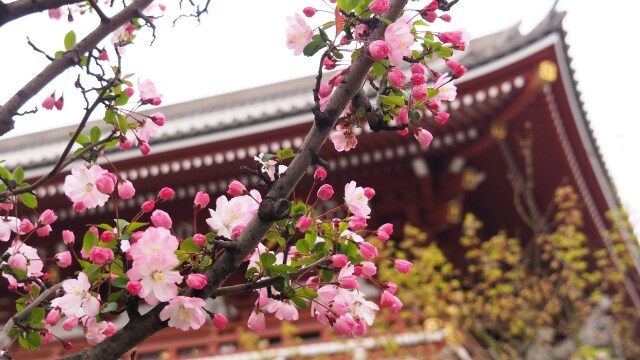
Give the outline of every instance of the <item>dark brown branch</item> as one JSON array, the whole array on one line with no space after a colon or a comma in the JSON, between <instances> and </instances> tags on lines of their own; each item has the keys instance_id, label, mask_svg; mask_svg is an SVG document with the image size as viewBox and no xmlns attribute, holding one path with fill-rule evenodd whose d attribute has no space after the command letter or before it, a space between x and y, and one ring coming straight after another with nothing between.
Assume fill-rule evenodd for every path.
<instances>
[{"instance_id":1,"label":"dark brown branch","mask_svg":"<svg viewBox=\"0 0 640 360\"><path fill-rule=\"evenodd\" d=\"M84 2L81 0L19 0L6 4L2 3L0 7L0 27L7 23L28 15L46 10L58 8L66 5Z\"/></svg>"},{"instance_id":2,"label":"dark brown branch","mask_svg":"<svg viewBox=\"0 0 640 360\"><path fill-rule=\"evenodd\" d=\"M300 150L287 169L271 186L265 198L275 199L270 202L263 201L260 205L259 211L263 213L277 213L279 209L269 208L278 205L277 199L287 199L313 161L313 154L318 152L327 139L339 116L365 82L374 60L367 56L360 56L355 60L345 76L343 82L338 86L326 107L326 113L330 122L327 126L319 126L315 122L303 143ZM156 332L166 327L167 323L160 320L159 314L166 304L163 303L136 319L132 319L121 329L112 336L96 346L69 357L71 359L118 359L127 351L143 341ZM238 251L224 252L216 262L205 270L204 274L208 280L207 286L201 290L188 290L184 296L210 297L222 284L242 263L245 257L253 251L266 234L274 222L255 216L247 225L245 229L236 241L239 247ZM395 22L408 0L393 0L389 11L382 16ZM381 22L372 31L372 38L381 38L387 26ZM366 54L366 46L361 53Z\"/></svg>"},{"instance_id":3,"label":"dark brown branch","mask_svg":"<svg viewBox=\"0 0 640 360\"><path fill-rule=\"evenodd\" d=\"M137 17L154 0L134 0L130 5L111 18L110 22L101 24L69 51L59 58L52 62L39 73L39 74L26 84L7 101L4 105L0 107L0 136L4 135L13 128L14 124L13 118L24 104L33 97L40 91L53 79L69 68L78 64L82 55L90 52L101 41L112 32L122 25L126 23L131 19Z\"/></svg>"},{"instance_id":4,"label":"dark brown branch","mask_svg":"<svg viewBox=\"0 0 640 360\"><path fill-rule=\"evenodd\" d=\"M110 21L109 17L107 16L97 4L95 1L96 0L88 0L88 1L91 6L96 12L100 18L101 20L101 22L106 23Z\"/></svg>"},{"instance_id":5,"label":"dark brown branch","mask_svg":"<svg viewBox=\"0 0 640 360\"><path fill-rule=\"evenodd\" d=\"M40 49L31 41L29 37L27 37L28 45L30 45L34 51L35 51L42 54L50 61L54 61L55 59L55 58L50 56Z\"/></svg>"}]
</instances>

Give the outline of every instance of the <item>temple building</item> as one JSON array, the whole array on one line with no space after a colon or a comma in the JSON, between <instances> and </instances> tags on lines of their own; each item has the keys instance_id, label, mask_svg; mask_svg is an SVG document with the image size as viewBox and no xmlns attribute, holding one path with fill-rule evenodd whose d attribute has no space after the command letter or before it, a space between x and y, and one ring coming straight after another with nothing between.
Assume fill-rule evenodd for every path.
<instances>
[{"instance_id":1,"label":"temple building","mask_svg":"<svg viewBox=\"0 0 640 360\"><path fill-rule=\"evenodd\" d=\"M407 222L427 230L445 250L455 253L459 246L460 224L464 214L471 211L482 220L489 235L503 229L525 240L546 226L542 220L556 188L572 184L584 203L584 230L593 249L612 249L611 241L602 235L607 228L605 213L621 206L589 125L576 86L562 24L563 13L553 11L535 28L523 36L516 26L472 41L470 48L455 59L470 70L456 84L459 96L446 107L452 118L442 127L425 113L427 127L435 136L429 148L422 148L411 136L403 137L393 132L372 133L365 124L357 136L359 146L346 153L337 153L329 141L320 154L330 165L328 181L336 186L352 180L376 189L371 224L391 223L399 230ZM177 195L163 208L172 214L185 214L174 219L175 232L182 237L192 230L193 198L197 191L209 192L212 200L223 194L234 178L248 185L257 183L241 166L252 166L254 155L300 146L312 123L314 77L309 77L163 107L167 121L151 144L152 154L142 158L136 150L108 155L123 177L135 183L137 195L121 204L121 217L134 216L144 201L154 198L162 186L172 187ZM340 340L331 334L331 330L306 314L295 324L297 336L289 335L274 318L258 339L243 334L254 299L251 295L213 300L211 307L229 317L228 329L218 330L210 322L200 329L184 334L175 329L164 329L134 349L141 360L193 358L212 359L307 358L370 359L385 346L374 335L363 339ZM30 180L48 173L65 145L73 126L0 141L0 152L7 168L23 165ZM59 216L53 231L95 223L114 209L112 205L75 214L62 190L63 173L37 190L41 208L53 208ZM414 346L429 354L445 349L444 334L427 329L423 332L408 332L394 336L398 346ZM640 257L629 235L627 245L636 265L626 270L625 286L633 305L640 309ZM451 359L483 359L481 346L470 338L460 346L446 349ZM14 347L16 358L47 359L70 354L56 343L30 355ZM10 297L0 296L0 323L15 311ZM81 332L71 334L60 331L63 336L76 337L74 351L84 348ZM50 240L47 255L65 250ZM524 208L531 221L525 222L514 206ZM300 185L309 188L312 176L307 176ZM202 217L199 227L207 227Z\"/></svg>"}]
</instances>

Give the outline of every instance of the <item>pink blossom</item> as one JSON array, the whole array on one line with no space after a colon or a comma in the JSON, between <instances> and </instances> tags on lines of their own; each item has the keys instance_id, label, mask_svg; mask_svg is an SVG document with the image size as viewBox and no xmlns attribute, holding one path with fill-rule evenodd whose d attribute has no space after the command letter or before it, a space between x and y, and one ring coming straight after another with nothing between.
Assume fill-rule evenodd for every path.
<instances>
[{"instance_id":1,"label":"pink blossom","mask_svg":"<svg viewBox=\"0 0 640 360\"><path fill-rule=\"evenodd\" d=\"M138 80L138 89L141 99L145 100L146 99L152 99L159 98L162 96L157 89L155 84L151 80L147 79L142 81Z\"/></svg>"},{"instance_id":2,"label":"pink blossom","mask_svg":"<svg viewBox=\"0 0 640 360\"><path fill-rule=\"evenodd\" d=\"M386 282L384 285L384 289L385 289L391 293L391 294L395 294L397 289L397 284L396 284L392 282Z\"/></svg>"},{"instance_id":3,"label":"pink blossom","mask_svg":"<svg viewBox=\"0 0 640 360\"><path fill-rule=\"evenodd\" d=\"M61 312L70 317L82 317L84 316L93 317L98 314L100 305L99 301L91 295L90 290L91 285L90 284L87 276L84 272L80 272L77 279L69 279L64 281L62 286L65 292L64 296L51 300L51 306L55 308L60 308Z\"/></svg>"},{"instance_id":4,"label":"pink blossom","mask_svg":"<svg viewBox=\"0 0 640 360\"><path fill-rule=\"evenodd\" d=\"M318 180L319 181L324 181L327 176L327 171L323 168L319 168L315 170L314 175L314 179Z\"/></svg>"},{"instance_id":5,"label":"pink blossom","mask_svg":"<svg viewBox=\"0 0 640 360\"><path fill-rule=\"evenodd\" d=\"M275 317L280 320L294 321L299 319L298 309L287 299L279 302L278 300L272 302L269 306L267 311L274 314Z\"/></svg>"},{"instance_id":6,"label":"pink blossom","mask_svg":"<svg viewBox=\"0 0 640 360\"><path fill-rule=\"evenodd\" d=\"M406 107L402 107L396 116L395 120L398 125L401 125L408 124L408 110Z\"/></svg>"},{"instance_id":7,"label":"pink blossom","mask_svg":"<svg viewBox=\"0 0 640 360\"><path fill-rule=\"evenodd\" d=\"M337 131L331 133L330 138L337 152L347 151L351 150L357 146L357 139L351 131L347 131L346 129L342 129L338 127Z\"/></svg>"},{"instance_id":8,"label":"pink blossom","mask_svg":"<svg viewBox=\"0 0 640 360\"><path fill-rule=\"evenodd\" d=\"M390 8L390 4L389 0L374 0L370 3L369 8L372 13L379 15L384 13L388 11Z\"/></svg>"},{"instance_id":9,"label":"pink blossom","mask_svg":"<svg viewBox=\"0 0 640 360\"><path fill-rule=\"evenodd\" d=\"M35 226L33 224L30 220L25 218L25 219L22 220L19 226L19 231L22 233L28 233L34 230Z\"/></svg>"},{"instance_id":10,"label":"pink blossom","mask_svg":"<svg viewBox=\"0 0 640 360\"><path fill-rule=\"evenodd\" d=\"M163 228L170 229L172 226L172 220L168 213L162 210L157 209L155 210L154 210L150 218L154 226L158 228Z\"/></svg>"},{"instance_id":11,"label":"pink blossom","mask_svg":"<svg viewBox=\"0 0 640 360\"><path fill-rule=\"evenodd\" d=\"M246 227L246 225L244 224L240 224L238 225L237 225L232 229L230 237L232 238L230 239L236 239L239 237Z\"/></svg>"},{"instance_id":12,"label":"pink blossom","mask_svg":"<svg viewBox=\"0 0 640 360\"><path fill-rule=\"evenodd\" d=\"M417 140L422 146L427 147L428 147L432 140L433 140L433 136L429 131L422 128L417 128L417 132L414 135Z\"/></svg>"},{"instance_id":13,"label":"pink blossom","mask_svg":"<svg viewBox=\"0 0 640 360\"><path fill-rule=\"evenodd\" d=\"M142 284L138 281L134 280L130 280L126 285L126 290L132 295L137 296L140 292L142 289Z\"/></svg>"},{"instance_id":14,"label":"pink blossom","mask_svg":"<svg viewBox=\"0 0 640 360\"><path fill-rule=\"evenodd\" d=\"M95 246L90 249L89 258L91 262L97 265L103 265L112 262L114 259L114 254L112 250L108 248L102 248Z\"/></svg>"},{"instance_id":15,"label":"pink blossom","mask_svg":"<svg viewBox=\"0 0 640 360\"><path fill-rule=\"evenodd\" d=\"M205 323L207 316L203 308L206 304L204 300L200 298L177 296L169 301L169 304L160 312L159 316L161 320L166 321L168 318L168 326L176 328L185 331L192 329L198 329Z\"/></svg>"},{"instance_id":16,"label":"pink blossom","mask_svg":"<svg viewBox=\"0 0 640 360\"><path fill-rule=\"evenodd\" d=\"M198 273L195 273L188 275L186 281L187 286L193 289L200 290L204 288L207 284L208 281L206 276L202 274Z\"/></svg>"},{"instance_id":17,"label":"pink blossom","mask_svg":"<svg viewBox=\"0 0 640 360\"><path fill-rule=\"evenodd\" d=\"M404 129L396 131L397 134L401 136L406 136L408 134L409 130L408 128L404 128Z\"/></svg>"},{"instance_id":18,"label":"pink blossom","mask_svg":"<svg viewBox=\"0 0 640 360\"><path fill-rule=\"evenodd\" d=\"M445 32L438 34L438 38L444 43L451 43L454 49L462 50L462 51L466 50L470 40L470 35L466 31L462 30L455 31Z\"/></svg>"},{"instance_id":19,"label":"pink blossom","mask_svg":"<svg viewBox=\"0 0 640 360\"><path fill-rule=\"evenodd\" d=\"M360 216L351 216L348 223L349 224L349 228L353 230L358 230L365 229L367 226L366 217Z\"/></svg>"},{"instance_id":20,"label":"pink blossom","mask_svg":"<svg viewBox=\"0 0 640 360\"><path fill-rule=\"evenodd\" d=\"M9 203L4 203L0 202L0 210L7 211L9 211L13 209L13 204Z\"/></svg>"},{"instance_id":21,"label":"pink blossom","mask_svg":"<svg viewBox=\"0 0 640 360\"><path fill-rule=\"evenodd\" d=\"M116 328L114 324L107 321L103 321L97 322L96 318L92 317L87 320L84 325L85 327L85 335L87 342L90 346L94 346L99 344L115 332Z\"/></svg>"},{"instance_id":22,"label":"pink blossom","mask_svg":"<svg viewBox=\"0 0 640 360\"><path fill-rule=\"evenodd\" d=\"M251 209L256 205L255 201L248 196L242 196L233 198L229 200L223 195L216 200L216 210L209 209L211 216L206 221L209 226L221 236L230 237L233 228L239 225L246 225L251 219L253 217Z\"/></svg>"},{"instance_id":23,"label":"pink blossom","mask_svg":"<svg viewBox=\"0 0 640 360\"><path fill-rule=\"evenodd\" d=\"M333 266L337 268L342 268L348 264L348 259L346 255L342 254L336 254L331 257L332 265Z\"/></svg>"},{"instance_id":24,"label":"pink blossom","mask_svg":"<svg viewBox=\"0 0 640 360\"><path fill-rule=\"evenodd\" d=\"M53 19L58 20L62 17L62 9L60 8L53 8L55 9L50 9L48 10L48 14L49 18Z\"/></svg>"},{"instance_id":25,"label":"pink blossom","mask_svg":"<svg viewBox=\"0 0 640 360\"><path fill-rule=\"evenodd\" d=\"M266 325L264 313L260 310L256 308L254 311L252 311L247 323L247 327L251 330L256 332L260 332L265 330L266 329Z\"/></svg>"},{"instance_id":26,"label":"pink blossom","mask_svg":"<svg viewBox=\"0 0 640 360\"><path fill-rule=\"evenodd\" d=\"M2 216L0 219L0 241L8 241L11 237L11 232L18 233L21 222L18 218L9 216Z\"/></svg>"},{"instance_id":27,"label":"pink blossom","mask_svg":"<svg viewBox=\"0 0 640 360\"><path fill-rule=\"evenodd\" d=\"M105 243L108 243L112 241L114 237L114 233L110 231L105 231L101 234L100 239L101 241Z\"/></svg>"},{"instance_id":28,"label":"pink blossom","mask_svg":"<svg viewBox=\"0 0 640 360\"><path fill-rule=\"evenodd\" d=\"M122 180L118 185L118 193L119 197L123 199L127 199L132 198L135 194L135 189L133 185L130 181L126 180Z\"/></svg>"},{"instance_id":29,"label":"pink blossom","mask_svg":"<svg viewBox=\"0 0 640 360\"><path fill-rule=\"evenodd\" d=\"M359 24L355 26L354 31L354 38L359 41L365 41L369 35L369 27L365 24Z\"/></svg>"},{"instance_id":30,"label":"pink blossom","mask_svg":"<svg viewBox=\"0 0 640 360\"><path fill-rule=\"evenodd\" d=\"M368 49L373 58L378 61L387 57L391 53L391 49L389 45L383 40L376 40L371 42Z\"/></svg>"},{"instance_id":31,"label":"pink blossom","mask_svg":"<svg viewBox=\"0 0 640 360\"><path fill-rule=\"evenodd\" d=\"M332 324L332 328L336 334L341 335L347 335L352 334L357 324L355 320L348 314L346 314L341 316Z\"/></svg>"},{"instance_id":32,"label":"pink blossom","mask_svg":"<svg viewBox=\"0 0 640 360\"><path fill-rule=\"evenodd\" d=\"M447 14L444 14L439 17L439 18L446 22L450 22L451 20L451 16Z\"/></svg>"},{"instance_id":33,"label":"pink blossom","mask_svg":"<svg viewBox=\"0 0 640 360\"><path fill-rule=\"evenodd\" d=\"M411 93L412 98L417 101L423 101L428 99L427 87L425 83L421 85L413 86Z\"/></svg>"},{"instance_id":34,"label":"pink blossom","mask_svg":"<svg viewBox=\"0 0 640 360\"><path fill-rule=\"evenodd\" d=\"M391 50L389 57L390 63L395 66L399 66L402 60L403 56L411 56L411 51L410 47L414 44L414 37L411 33L411 29L412 25L405 18L401 18L386 28L384 37Z\"/></svg>"},{"instance_id":35,"label":"pink blossom","mask_svg":"<svg viewBox=\"0 0 640 360\"><path fill-rule=\"evenodd\" d=\"M363 242L358 244L359 250L360 255L364 258L368 260L374 259L374 258L378 256L378 252L377 248L373 245L369 243L365 242Z\"/></svg>"},{"instance_id":36,"label":"pink blossom","mask_svg":"<svg viewBox=\"0 0 640 360\"><path fill-rule=\"evenodd\" d=\"M333 86L325 82L322 82L319 88L318 94L320 98L326 98L330 96L333 90Z\"/></svg>"},{"instance_id":37,"label":"pink blossom","mask_svg":"<svg viewBox=\"0 0 640 360\"><path fill-rule=\"evenodd\" d=\"M400 311L403 306L403 303L394 295L388 291L384 290L382 294L380 301L380 305L388 307L394 312L396 312Z\"/></svg>"},{"instance_id":38,"label":"pink blossom","mask_svg":"<svg viewBox=\"0 0 640 360\"><path fill-rule=\"evenodd\" d=\"M373 188L369 187L365 187L364 190L364 194L367 199L371 200L375 195L375 191Z\"/></svg>"},{"instance_id":39,"label":"pink blossom","mask_svg":"<svg viewBox=\"0 0 640 360\"><path fill-rule=\"evenodd\" d=\"M51 226L49 225L45 225L47 226L42 226L36 229L36 232L39 237L44 237L49 235L52 230Z\"/></svg>"},{"instance_id":40,"label":"pink blossom","mask_svg":"<svg viewBox=\"0 0 640 360\"><path fill-rule=\"evenodd\" d=\"M213 322L216 327L221 330L223 330L228 322L228 320L223 314L219 313L215 313L213 317Z\"/></svg>"},{"instance_id":41,"label":"pink blossom","mask_svg":"<svg viewBox=\"0 0 640 360\"><path fill-rule=\"evenodd\" d=\"M375 275L377 271L377 268L375 264L371 262L367 261L364 261L359 265L362 269L362 275L366 276L367 277L371 277Z\"/></svg>"},{"instance_id":42,"label":"pink blossom","mask_svg":"<svg viewBox=\"0 0 640 360\"><path fill-rule=\"evenodd\" d=\"M331 185L327 184L323 184L318 190L317 192L317 196L320 200L324 200L324 201L328 200L333 196L334 192L334 191Z\"/></svg>"},{"instance_id":43,"label":"pink blossom","mask_svg":"<svg viewBox=\"0 0 640 360\"><path fill-rule=\"evenodd\" d=\"M177 250L179 245L178 241L167 228L161 228L150 227L136 236L140 236L135 243L131 247L129 253L134 260L141 257L150 257L156 255L161 256L176 256L172 253Z\"/></svg>"},{"instance_id":44,"label":"pink blossom","mask_svg":"<svg viewBox=\"0 0 640 360\"><path fill-rule=\"evenodd\" d=\"M55 99L55 93L52 93L52 94L45 98L45 100L41 103L42 107L48 110L52 110L54 108L56 100Z\"/></svg>"},{"instance_id":45,"label":"pink blossom","mask_svg":"<svg viewBox=\"0 0 640 360\"><path fill-rule=\"evenodd\" d=\"M395 259L394 261L394 265L396 269L398 272L406 274L410 272L412 267L412 263L408 261L399 259Z\"/></svg>"},{"instance_id":46,"label":"pink blossom","mask_svg":"<svg viewBox=\"0 0 640 360\"><path fill-rule=\"evenodd\" d=\"M153 210L155 206L155 201L151 200L147 200L149 201L146 201L142 204L141 209L142 211L147 213L153 211Z\"/></svg>"},{"instance_id":47,"label":"pink blossom","mask_svg":"<svg viewBox=\"0 0 640 360\"><path fill-rule=\"evenodd\" d=\"M45 318L45 323L50 326L56 326L61 318L60 314L60 310L57 308L55 308L50 311L49 312Z\"/></svg>"},{"instance_id":48,"label":"pink blossom","mask_svg":"<svg viewBox=\"0 0 640 360\"><path fill-rule=\"evenodd\" d=\"M193 240L194 244L201 247L205 245L206 241L207 241L205 236L201 234L197 233L195 235L194 233Z\"/></svg>"},{"instance_id":49,"label":"pink blossom","mask_svg":"<svg viewBox=\"0 0 640 360\"><path fill-rule=\"evenodd\" d=\"M174 190L168 187L164 187L159 191L158 198L164 201L166 201L170 199L174 196L175 192Z\"/></svg>"},{"instance_id":50,"label":"pink blossom","mask_svg":"<svg viewBox=\"0 0 640 360\"><path fill-rule=\"evenodd\" d=\"M227 194L228 194L233 197L240 196L247 194L247 190L245 186L237 180L233 180L229 185L228 187Z\"/></svg>"},{"instance_id":51,"label":"pink blossom","mask_svg":"<svg viewBox=\"0 0 640 360\"><path fill-rule=\"evenodd\" d=\"M455 85L454 85L450 76L447 72L439 76L434 84L434 88L438 90L438 94L432 99L439 104L441 100L442 101L450 101L454 100L457 94L457 90Z\"/></svg>"},{"instance_id":52,"label":"pink blossom","mask_svg":"<svg viewBox=\"0 0 640 360\"><path fill-rule=\"evenodd\" d=\"M63 329L67 331L71 331L72 330L78 325L79 321L78 317L74 316L69 316L63 323Z\"/></svg>"},{"instance_id":53,"label":"pink blossom","mask_svg":"<svg viewBox=\"0 0 640 360\"><path fill-rule=\"evenodd\" d=\"M75 240L75 237L73 232L69 230L63 230L62 233L63 242L68 245L73 245Z\"/></svg>"},{"instance_id":54,"label":"pink blossom","mask_svg":"<svg viewBox=\"0 0 640 360\"><path fill-rule=\"evenodd\" d=\"M139 296L145 299L148 304L155 305L161 301L163 302L168 301L176 297L178 291L177 284L182 283L182 276L176 271L171 270L177 266L179 262L175 254L163 252L155 256L141 256L134 259L132 268L126 272L131 280L139 280L142 286ZM133 245L130 251L130 254L133 250ZM134 246L139 244L137 242Z\"/></svg>"},{"instance_id":55,"label":"pink blossom","mask_svg":"<svg viewBox=\"0 0 640 360\"><path fill-rule=\"evenodd\" d=\"M313 224L314 220L311 218L307 216L303 216L297 221L296 226L296 228L301 232L306 232Z\"/></svg>"},{"instance_id":56,"label":"pink blossom","mask_svg":"<svg viewBox=\"0 0 640 360\"><path fill-rule=\"evenodd\" d=\"M285 171L286 171L287 167L283 165L277 165L277 161L272 158L269 158L264 155L265 154L260 152L258 156L254 156L254 160L262 165L261 169L263 173L265 173L272 181L275 180L276 171L280 177Z\"/></svg>"},{"instance_id":57,"label":"pink blossom","mask_svg":"<svg viewBox=\"0 0 640 360\"><path fill-rule=\"evenodd\" d=\"M388 77L390 82L394 87L401 88L406 79L406 75L403 72L396 68L395 68L390 71L389 70Z\"/></svg>"},{"instance_id":58,"label":"pink blossom","mask_svg":"<svg viewBox=\"0 0 640 360\"><path fill-rule=\"evenodd\" d=\"M209 203L210 202L210 198L208 194L200 191L196 193L194 200L194 206L199 209L205 208Z\"/></svg>"},{"instance_id":59,"label":"pink blossom","mask_svg":"<svg viewBox=\"0 0 640 360\"><path fill-rule=\"evenodd\" d=\"M27 267L27 260L23 255L18 253L10 256L7 261L7 264L13 269L21 271L26 271Z\"/></svg>"},{"instance_id":60,"label":"pink blossom","mask_svg":"<svg viewBox=\"0 0 640 360\"><path fill-rule=\"evenodd\" d=\"M410 67L411 73L414 74L419 74L426 75L426 71L424 66L422 64L418 63L413 63Z\"/></svg>"},{"instance_id":61,"label":"pink blossom","mask_svg":"<svg viewBox=\"0 0 640 360\"><path fill-rule=\"evenodd\" d=\"M39 218L38 223L42 225L49 225L56 221L58 217L55 214L52 209L48 209L41 213L41 214Z\"/></svg>"},{"instance_id":62,"label":"pink blossom","mask_svg":"<svg viewBox=\"0 0 640 360\"><path fill-rule=\"evenodd\" d=\"M100 61L109 61L109 56L106 50L103 47L103 49L99 51L97 59Z\"/></svg>"},{"instance_id":63,"label":"pink blossom","mask_svg":"<svg viewBox=\"0 0 640 360\"><path fill-rule=\"evenodd\" d=\"M452 70L455 78L459 78L465 75L467 71L467 68L463 66L454 60L452 59L447 59L446 61L445 59L445 64Z\"/></svg>"},{"instance_id":64,"label":"pink blossom","mask_svg":"<svg viewBox=\"0 0 640 360\"><path fill-rule=\"evenodd\" d=\"M411 83L415 86L422 85L426 83L427 81L427 79L425 75L416 73L411 75Z\"/></svg>"},{"instance_id":65,"label":"pink blossom","mask_svg":"<svg viewBox=\"0 0 640 360\"><path fill-rule=\"evenodd\" d=\"M26 264L26 277L38 277L43 276L42 270L43 268L43 262L37 253L37 249L34 248L19 241L14 241L12 246L5 250L5 254L8 253L11 259L13 256L12 263L17 264L22 268L22 264ZM8 279L10 286L23 287L25 283L18 283L14 277L7 273L3 272L1 275ZM0 262L0 267L6 263Z\"/></svg>"},{"instance_id":66,"label":"pink blossom","mask_svg":"<svg viewBox=\"0 0 640 360\"><path fill-rule=\"evenodd\" d=\"M440 125L444 125L450 116L450 114L446 112L438 112L435 117L435 119Z\"/></svg>"},{"instance_id":67,"label":"pink blossom","mask_svg":"<svg viewBox=\"0 0 640 360\"><path fill-rule=\"evenodd\" d=\"M104 194L110 194L114 191L117 180L114 174L107 172L95 180L95 184L98 190Z\"/></svg>"},{"instance_id":68,"label":"pink blossom","mask_svg":"<svg viewBox=\"0 0 640 360\"><path fill-rule=\"evenodd\" d=\"M323 66L326 70L330 70L334 69L337 65L337 60L334 58L329 59L328 57L324 57L322 61Z\"/></svg>"},{"instance_id":69,"label":"pink blossom","mask_svg":"<svg viewBox=\"0 0 640 360\"><path fill-rule=\"evenodd\" d=\"M287 17L286 19L289 25L286 30L287 40L287 47L294 50L294 55L298 55L301 54L305 46L311 42L313 34L312 30L302 17L296 13L294 17Z\"/></svg>"},{"instance_id":70,"label":"pink blossom","mask_svg":"<svg viewBox=\"0 0 640 360\"><path fill-rule=\"evenodd\" d=\"M338 275L337 281L340 287L344 289L354 289L360 286L359 285L356 275L354 275L354 268L353 264L348 266L342 267Z\"/></svg>"},{"instance_id":71,"label":"pink blossom","mask_svg":"<svg viewBox=\"0 0 640 360\"><path fill-rule=\"evenodd\" d=\"M69 251L65 251L59 253L55 255L56 262L58 266L63 268L68 266L71 265L72 261L71 253Z\"/></svg>"},{"instance_id":72,"label":"pink blossom","mask_svg":"<svg viewBox=\"0 0 640 360\"><path fill-rule=\"evenodd\" d=\"M152 114L149 117L155 124L159 126L163 126L165 124L166 120L166 118L164 114L160 112L156 112Z\"/></svg>"},{"instance_id":73,"label":"pink blossom","mask_svg":"<svg viewBox=\"0 0 640 360\"><path fill-rule=\"evenodd\" d=\"M308 17L311 17L315 15L316 11L316 9L312 7L305 7L303 10L304 15Z\"/></svg>"},{"instance_id":74,"label":"pink blossom","mask_svg":"<svg viewBox=\"0 0 640 360\"><path fill-rule=\"evenodd\" d=\"M96 185L96 180L108 172L97 165L93 165L88 169L83 166L77 166L72 169L71 174L66 176L63 188L65 193L70 200L75 203L82 203L87 208L94 208L97 206L103 206L109 198L110 196L99 191Z\"/></svg>"},{"instance_id":75,"label":"pink blossom","mask_svg":"<svg viewBox=\"0 0 640 360\"><path fill-rule=\"evenodd\" d=\"M357 187L355 181L352 181L345 185L345 202L349 211L353 214L359 216L367 217L371 212L371 210L368 205L368 199L364 192L364 189L361 187Z\"/></svg>"}]
</instances>

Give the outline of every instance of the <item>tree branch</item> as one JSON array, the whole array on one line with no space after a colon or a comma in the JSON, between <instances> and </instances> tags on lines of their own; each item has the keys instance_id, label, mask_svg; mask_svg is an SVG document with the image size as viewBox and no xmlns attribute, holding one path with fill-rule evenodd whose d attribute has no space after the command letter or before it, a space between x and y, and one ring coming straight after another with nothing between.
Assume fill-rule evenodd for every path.
<instances>
[{"instance_id":1,"label":"tree branch","mask_svg":"<svg viewBox=\"0 0 640 360\"><path fill-rule=\"evenodd\" d=\"M315 122L302 145L298 154L293 160L285 173L272 184L265 198L278 199L287 199L314 160L313 154L317 154L328 137L338 118L349 102L363 85L374 62L370 56L359 56L354 62L324 110L329 120L327 124ZM131 319L120 331L96 346L69 357L69 359L118 359L127 351L143 341L156 332L166 327L167 323L160 320L159 314L166 304L162 303L156 306L150 311L136 319ZM219 259L204 272L208 280L207 286L201 290L189 290L184 296L210 297L221 285L242 263L245 257L254 250L274 222L255 215L237 240L238 251L223 253ZM408 0L394 0L389 11L382 16L394 22L402 11ZM372 31L372 39L383 37L387 25L380 21ZM277 201L267 202L262 201L259 211L266 213L277 213L277 209L270 209L268 204L277 204ZM361 54L367 54L366 44Z\"/></svg>"},{"instance_id":2,"label":"tree branch","mask_svg":"<svg viewBox=\"0 0 640 360\"><path fill-rule=\"evenodd\" d=\"M0 107L0 137L15 127L13 118L19 110L28 100L32 98L48 84L53 79L71 67L77 65L80 59L81 55L87 53L97 46L99 42L122 25L126 23L133 18L139 17L142 12L154 0L134 0L131 4L126 7L107 22L103 22L94 30L75 46L59 58L52 62L30 81L26 84L7 101L7 103ZM31 2L31 0L23 0L26 2Z\"/></svg>"},{"instance_id":3,"label":"tree branch","mask_svg":"<svg viewBox=\"0 0 640 360\"><path fill-rule=\"evenodd\" d=\"M62 286L62 282L60 282L43 291L38 297L21 311L9 319L0 332L0 350L5 351L10 347L14 340L9 337L8 334L9 330L26 316L32 310L39 305L56 291Z\"/></svg>"},{"instance_id":4,"label":"tree branch","mask_svg":"<svg viewBox=\"0 0 640 360\"><path fill-rule=\"evenodd\" d=\"M0 5L0 27L12 21L28 15L46 10L58 8L65 5L73 4L83 2L82 0L18 0L10 3Z\"/></svg>"}]
</instances>

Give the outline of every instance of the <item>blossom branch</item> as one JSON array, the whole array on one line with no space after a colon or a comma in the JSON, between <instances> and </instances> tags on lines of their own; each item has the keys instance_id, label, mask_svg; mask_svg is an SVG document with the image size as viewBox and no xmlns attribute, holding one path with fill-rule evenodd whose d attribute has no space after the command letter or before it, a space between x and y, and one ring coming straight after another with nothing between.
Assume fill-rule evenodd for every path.
<instances>
[{"instance_id":1,"label":"blossom branch","mask_svg":"<svg viewBox=\"0 0 640 360\"><path fill-rule=\"evenodd\" d=\"M0 137L14 128L14 122L13 118L23 105L40 91L53 79L68 69L78 64L82 54L90 52L101 41L112 32L127 22L131 19L139 17L144 9L151 4L154 0L134 0L131 4L105 22L104 21L74 47L45 67L42 71L26 84L7 101L4 105L0 107Z\"/></svg>"},{"instance_id":2,"label":"blossom branch","mask_svg":"<svg viewBox=\"0 0 640 360\"><path fill-rule=\"evenodd\" d=\"M224 252L218 260L203 272L207 279L207 285L201 290L190 290L184 296L210 297L242 263L246 256L255 249L281 212L280 203L285 201L302 178L306 170L314 161L314 154L317 154L327 139L339 116L365 82L374 61L370 56L360 56L353 63L328 103L324 112L326 121L315 121L299 151L286 171L273 183L259 208L259 214L252 219L237 239L238 251ZM168 322L160 320L159 315L166 304L162 303L138 318L132 319L121 329L112 336L101 343L82 352L68 357L72 359L104 359L107 353L109 358L115 359L156 332L166 327ZM408 0L393 0L389 12L382 15L392 22L398 18ZM372 38L382 38L387 25L380 21L372 30ZM368 45L361 52L366 53Z\"/></svg>"},{"instance_id":3,"label":"blossom branch","mask_svg":"<svg viewBox=\"0 0 640 360\"><path fill-rule=\"evenodd\" d=\"M62 286L62 282L57 284L56 284L45 290L34 300L22 310L9 319L0 332L0 350L5 351L10 347L14 340L8 336L10 329L17 324L34 309L37 307L45 300L57 291Z\"/></svg>"},{"instance_id":4,"label":"blossom branch","mask_svg":"<svg viewBox=\"0 0 640 360\"><path fill-rule=\"evenodd\" d=\"M12 21L28 15L46 10L59 8L61 6L84 2L80 0L18 0L18 1L7 3L0 2L0 27Z\"/></svg>"}]
</instances>

